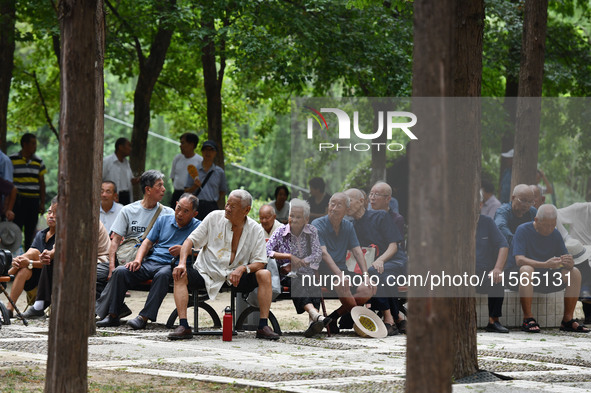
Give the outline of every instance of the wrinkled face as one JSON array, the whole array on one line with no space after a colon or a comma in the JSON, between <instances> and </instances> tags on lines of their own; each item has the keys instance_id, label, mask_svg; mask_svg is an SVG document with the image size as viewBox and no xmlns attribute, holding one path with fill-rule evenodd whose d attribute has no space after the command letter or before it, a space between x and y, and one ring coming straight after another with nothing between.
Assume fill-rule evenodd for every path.
<instances>
[{"instance_id":1,"label":"wrinkled face","mask_svg":"<svg viewBox=\"0 0 591 393\"><path fill-rule=\"evenodd\" d=\"M347 214L351 216L355 216L364 206L364 202L362 196L357 192L351 191L346 193L349 196L350 200L350 205L348 209Z\"/></svg>"},{"instance_id":2,"label":"wrinkled face","mask_svg":"<svg viewBox=\"0 0 591 393\"><path fill-rule=\"evenodd\" d=\"M233 224L237 225L244 221L245 218L250 210L250 206L242 207L242 202L240 198L234 195L229 197L227 202L225 206L225 218L229 220Z\"/></svg>"},{"instance_id":3,"label":"wrinkled face","mask_svg":"<svg viewBox=\"0 0 591 393\"><path fill-rule=\"evenodd\" d=\"M347 207L345 198L339 195L333 196L329 202L328 209L328 213L329 219L339 220L343 219L347 212Z\"/></svg>"},{"instance_id":4,"label":"wrinkled face","mask_svg":"<svg viewBox=\"0 0 591 393\"><path fill-rule=\"evenodd\" d=\"M106 202L114 202L116 197L116 195L114 191L115 190L115 186L113 184L109 183L103 183L101 186L101 201Z\"/></svg>"},{"instance_id":5,"label":"wrinkled face","mask_svg":"<svg viewBox=\"0 0 591 393\"><path fill-rule=\"evenodd\" d=\"M288 222L290 226L290 230L298 234L302 231L303 227L308 223L308 218L304 216L304 208L300 207L291 207L289 215Z\"/></svg>"},{"instance_id":6,"label":"wrinkled face","mask_svg":"<svg viewBox=\"0 0 591 393\"><path fill-rule=\"evenodd\" d=\"M146 195L148 195L152 198L156 200L157 202L161 201L165 193L166 188L165 190L163 179L160 179L156 181L152 187L148 186L146 188Z\"/></svg>"},{"instance_id":7,"label":"wrinkled face","mask_svg":"<svg viewBox=\"0 0 591 393\"><path fill-rule=\"evenodd\" d=\"M193 144L186 141L185 137L180 138L180 150L182 155L187 156L193 154L195 147Z\"/></svg>"},{"instance_id":8,"label":"wrinkled face","mask_svg":"<svg viewBox=\"0 0 591 393\"><path fill-rule=\"evenodd\" d=\"M529 188L523 192L517 194L512 196L512 210L516 217L521 217L528 212L530 208L534 203L534 198L533 193Z\"/></svg>"},{"instance_id":9,"label":"wrinkled face","mask_svg":"<svg viewBox=\"0 0 591 393\"><path fill-rule=\"evenodd\" d=\"M47 223L49 227L55 229L56 225L57 205L58 204L54 204L50 206L50 207L47 211Z\"/></svg>"},{"instance_id":10,"label":"wrinkled face","mask_svg":"<svg viewBox=\"0 0 591 393\"><path fill-rule=\"evenodd\" d=\"M550 219L546 218L541 220L536 217L535 219L534 217L534 226L537 232L542 236L549 236L554 230L556 226L556 219Z\"/></svg>"},{"instance_id":11,"label":"wrinkled face","mask_svg":"<svg viewBox=\"0 0 591 393\"><path fill-rule=\"evenodd\" d=\"M285 190L284 189L280 189L278 192L276 200L279 204L285 203L287 200L288 196Z\"/></svg>"},{"instance_id":12,"label":"wrinkled face","mask_svg":"<svg viewBox=\"0 0 591 393\"><path fill-rule=\"evenodd\" d=\"M266 205L262 207L261 208L259 212L259 220L262 226L265 230L267 232L269 232L272 228L276 218L276 215L274 209L270 206Z\"/></svg>"},{"instance_id":13,"label":"wrinkled face","mask_svg":"<svg viewBox=\"0 0 591 393\"><path fill-rule=\"evenodd\" d=\"M389 203L391 198L386 189L384 189L383 185L375 185L371 190L369 194L369 201L373 210L385 210L387 211L389 207Z\"/></svg>"},{"instance_id":14,"label":"wrinkled face","mask_svg":"<svg viewBox=\"0 0 591 393\"><path fill-rule=\"evenodd\" d=\"M197 215L197 211L193 210L192 204L186 197L177 201L175 209L175 219L179 227L184 227L189 224L192 218Z\"/></svg>"}]
</instances>

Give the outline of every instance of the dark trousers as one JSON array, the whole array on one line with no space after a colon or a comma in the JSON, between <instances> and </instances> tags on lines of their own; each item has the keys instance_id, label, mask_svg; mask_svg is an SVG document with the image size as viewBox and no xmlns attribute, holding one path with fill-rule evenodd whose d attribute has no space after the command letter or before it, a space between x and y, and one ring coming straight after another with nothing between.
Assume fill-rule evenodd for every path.
<instances>
[{"instance_id":1,"label":"dark trousers","mask_svg":"<svg viewBox=\"0 0 591 393\"><path fill-rule=\"evenodd\" d=\"M96 293L96 299L98 299L105 288L107 284L107 280L109 271L109 262L102 262L97 264Z\"/></svg>"},{"instance_id":2,"label":"dark trousers","mask_svg":"<svg viewBox=\"0 0 591 393\"><path fill-rule=\"evenodd\" d=\"M40 206L40 198L29 198L18 195L15 203L14 210L15 216L14 223L18 225L22 229L24 226L24 249L25 251L29 249L35 236Z\"/></svg>"},{"instance_id":3,"label":"dark trousers","mask_svg":"<svg viewBox=\"0 0 591 393\"><path fill-rule=\"evenodd\" d=\"M123 204L121 205L126 205L131 203L131 195L130 191L119 191L118 195L119 203Z\"/></svg>"},{"instance_id":4,"label":"dark trousers","mask_svg":"<svg viewBox=\"0 0 591 393\"><path fill-rule=\"evenodd\" d=\"M139 270L132 272L124 266L120 266L115 269L112 276L97 303L102 302L104 295L110 295L108 313L112 315L119 315L125 298L125 294L127 290L141 282L152 279L152 282L144 308L138 314L153 321L156 321L159 308L168 291L169 286L172 281L172 269L170 263L162 264L148 259L143 262ZM107 315L98 315L103 318Z\"/></svg>"},{"instance_id":5,"label":"dark trousers","mask_svg":"<svg viewBox=\"0 0 591 393\"><path fill-rule=\"evenodd\" d=\"M197 219L202 220L211 212L219 209L218 205L216 201L211 201L199 200L198 212Z\"/></svg>"},{"instance_id":6,"label":"dark trousers","mask_svg":"<svg viewBox=\"0 0 591 393\"><path fill-rule=\"evenodd\" d=\"M51 261L51 264L43 266L41 270L38 287L37 293L36 300L46 302L44 307L48 307L51 303L52 281L53 269L53 265L54 261Z\"/></svg>"},{"instance_id":7,"label":"dark trousers","mask_svg":"<svg viewBox=\"0 0 591 393\"><path fill-rule=\"evenodd\" d=\"M484 280L481 286L476 288L476 292L482 294L488 294L488 301L489 317L493 318L497 318L502 316L502 307L504 299L504 287L499 283L491 285L490 279L486 279L488 280ZM476 274L480 277L483 272L477 269Z\"/></svg>"}]
</instances>

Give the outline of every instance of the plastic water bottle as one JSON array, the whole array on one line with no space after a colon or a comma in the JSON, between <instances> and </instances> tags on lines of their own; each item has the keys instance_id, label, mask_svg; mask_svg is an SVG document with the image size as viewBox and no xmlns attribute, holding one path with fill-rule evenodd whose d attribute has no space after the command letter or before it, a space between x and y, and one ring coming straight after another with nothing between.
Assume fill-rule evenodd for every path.
<instances>
[{"instance_id":1,"label":"plastic water bottle","mask_svg":"<svg viewBox=\"0 0 591 393\"><path fill-rule=\"evenodd\" d=\"M224 312L223 321L223 326L222 333L223 341L232 341L233 325L233 323L231 311L230 307L226 307Z\"/></svg>"}]
</instances>

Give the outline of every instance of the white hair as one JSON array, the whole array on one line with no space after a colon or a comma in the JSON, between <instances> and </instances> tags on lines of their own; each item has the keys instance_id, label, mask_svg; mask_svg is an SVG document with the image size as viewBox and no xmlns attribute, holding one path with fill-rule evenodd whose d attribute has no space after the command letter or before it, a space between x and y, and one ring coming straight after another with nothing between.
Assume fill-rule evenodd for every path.
<instances>
[{"instance_id":1,"label":"white hair","mask_svg":"<svg viewBox=\"0 0 591 393\"><path fill-rule=\"evenodd\" d=\"M241 206L243 207L252 206L252 197L251 195L248 191L240 189L237 189L232 191L229 195L229 197L235 196L239 198L241 201Z\"/></svg>"},{"instance_id":2,"label":"white hair","mask_svg":"<svg viewBox=\"0 0 591 393\"><path fill-rule=\"evenodd\" d=\"M295 198L293 198L290 202L290 213L293 208L301 208L303 209L303 213L305 218L309 218L310 212L310 206L308 202L301 199Z\"/></svg>"},{"instance_id":3,"label":"white hair","mask_svg":"<svg viewBox=\"0 0 591 393\"><path fill-rule=\"evenodd\" d=\"M372 187L372 188L378 186L383 186L386 188L388 196L392 196L392 188L388 183L381 181L377 181Z\"/></svg>"},{"instance_id":4,"label":"white hair","mask_svg":"<svg viewBox=\"0 0 591 393\"><path fill-rule=\"evenodd\" d=\"M336 197L338 198L339 197L345 199L346 207L349 208L350 206L350 199L348 195L346 193L342 192L338 192L334 194L333 194L331 198L329 199L331 200Z\"/></svg>"},{"instance_id":5,"label":"white hair","mask_svg":"<svg viewBox=\"0 0 591 393\"><path fill-rule=\"evenodd\" d=\"M558 212L556 207L554 205L550 204L543 204L545 205L541 205L537 212L536 217L539 220L543 220L550 219L554 220L557 219Z\"/></svg>"},{"instance_id":6,"label":"white hair","mask_svg":"<svg viewBox=\"0 0 591 393\"><path fill-rule=\"evenodd\" d=\"M529 186L525 184L518 184L520 185L516 185L513 191L512 195L515 196L518 194L520 194L529 191L533 192Z\"/></svg>"}]
</instances>

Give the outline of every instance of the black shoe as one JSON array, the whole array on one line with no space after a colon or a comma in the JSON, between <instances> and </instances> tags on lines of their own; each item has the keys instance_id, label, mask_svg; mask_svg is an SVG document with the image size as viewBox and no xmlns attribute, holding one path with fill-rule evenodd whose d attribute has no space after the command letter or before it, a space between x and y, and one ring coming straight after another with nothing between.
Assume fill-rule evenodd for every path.
<instances>
[{"instance_id":1,"label":"black shoe","mask_svg":"<svg viewBox=\"0 0 591 393\"><path fill-rule=\"evenodd\" d=\"M385 323L385 326L387 330L387 335L390 336L398 335L399 333L399 332L395 325L392 325L388 323Z\"/></svg>"},{"instance_id":2,"label":"black shoe","mask_svg":"<svg viewBox=\"0 0 591 393\"><path fill-rule=\"evenodd\" d=\"M269 326L265 326L262 328L257 329L256 334L256 338L270 340L277 340L279 339L279 335L272 330Z\"/></svg>"},{"instance_id":3,"label":"black shoe","mask_svg":"<svg viewBox=\"0 0 591 393\"><path fill-rule=\"evenodd\" d=\"M120 325L120 319L116 317L112 317L109 313L105 318L97 322L96 325L98 327L115 327Z\"/></svg>"},{"instance_id":4,"label":"black shoe","mask_svg":"<svg viewBox=\"0 0 591 393\"><path fill-rule=\"evenodd\" d=\"M124 303L119 314L119 319L125 318L126 317L132 314L132 312L126 304Z\"/></svg>"},{"instance_id":5,"label":"black shoe","mask_svg":"<svg viewBox=\"0 0 591 393\"><path fill-rule=\"evenodd\" d=\"M144 320L139 314L138 316L128 321L127 320L127 324L135 330L144 329L147 325L147 320Z\"/></svg>"},{"instance_id":6,"label":"black shoe","mask_svg":"<svg viewBox=\"0 0 591 393\"><path fill-rule=\"evenodd\" d=\"M352 329L353 327L353 321L350 313L346 313L341 316L339 323L339 328L342 329Z\"/></svg>"},{"instance_id":7,"label":"black shoe","mask_svg":"<svg viewBox=\"0 0 591 393\"><path fill-rule=\"evenodd\" d=\"M400 320L395 322L397 328L400 334L406 334L407 330L407 321L406 319L402 319Z\"/></svg>"},{"instance_id":8,"label":"black shoe","mask_svg":"<svg viewBox=\"0 0 591 393\"><path fill-rule=\"evenodd\" d=\"M37 310L33 307L31 305L23 314L23 318L28 319L45 319L46 317L45 312L42 310Z\"/></svg>"},{"instance_id":9,"label":"black shoe","mask_svg":"<svg viewBox=\"0 0 591 393\"><path fill-rule=\"evenodd\" d=\"M488 332L505 333L509 333L509 331L507 328L500 324L501 323L497 321L493 323L489 323L486 327L485 330Z\"/></svg>"},{"instance_id":10,"label":"black shoe","mask_svg":"<svg viewBox=\"0 0 591 393\"><path fill-rule=\"evenodd\" d=\"M174 331L168 334L168 338L171 340L175 340L192 339L193 337L192 330L190 327L186 328L182 326L178 326Z\"/></svg>"},{"instance_id":11,"label":"black shoe","mask_svg":"<svg viewBox=\"0 0 591 393\"><path fill-rule=\"evenodd\" d=\"M334 320L332 320L327 326L327 330L329 330L330 334L336 335L339 334L340 330L338 326L337 325L336 319Z\"/></svg>"},{"instance_id":12,"label":"black shoe","mask_svg":"<svg viewBox=\"0 0 591 393\"><path fill-rule=\"evenodd\" d=\"M323 321L316 321L311 323L304 333L304 337L310 338L318 334L323 330L325 325L324 325Z\"/></svg>"}]
</instances>

